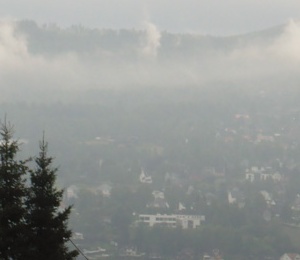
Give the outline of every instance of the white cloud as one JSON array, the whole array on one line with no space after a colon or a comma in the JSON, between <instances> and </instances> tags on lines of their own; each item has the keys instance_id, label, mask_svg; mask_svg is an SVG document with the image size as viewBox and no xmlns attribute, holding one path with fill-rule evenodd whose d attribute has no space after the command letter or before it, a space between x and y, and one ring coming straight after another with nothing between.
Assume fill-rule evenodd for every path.
<instances>
[{"instance_id":1,"label":"white cloud","mask_svg":"<svg viewBox=\"0 0 300 260\"><path fill-rule=\"evenodd\" d=\"M89 54L77 52L67 52L55 55L32 54L28 49L28 44L25 35L20 35L15 28L14 22L0 22L0 82L1 98L16 98L16 92L21 93L19 99L27 97L38 98L44 94L46 99L52 97L59 99L62 92L72 90L79 90L91 88L124 87L147 87L151 86L166 87L196 85L201 86L214 81L221 81L231 82L240 81L245 83L263 78L273 82L288 74L295 77L299 74L300 50L300 23L291 20L283 32L271 42L267 41L257 41L250 44L245 41L239 47L229 51L225 50L219 51L212 50L204 55L197 55L193 57L183 57L171 56L167 59L161 59L158 51L161 46L161 34L153 23L147 23L142 46L136 45L136 54L142 54L143 59L139 56L134 59L130 59L125 55L115 52L105 53L100 49Z\"/></svg>"},{"instance_id":2,"label":"white cloud","mask_svg":"<svg viewBox=\"0 0 300 260\"><path fill-rule=\"evenodd\" d=\"M161 35L159 31L156 26L152 23L148 22L145 22L145 29L146 27L145 34L145 39L143 39L144 45L142 49L142 52L145 56L150 57L156 57L157 55L158 48L159 48L161 44L160 43Z\"/></svg>"},{"instance_id":3,"label":"white cloud","mask_svg":"<svg viewBox=\"0 0 300 260\"><path fill-rule=\"evenodd\" d=\"M300 22L297 22L293 20L290 20L284 31L284 32L274 43L270 48L270 51L273 51L275 54L284 59L288 59L290 61L296 61L300 62Z\"/></svg>"},{"instance_id":4,"label":"white cloud","mask_svg":"<svg viewBox=\"0 0 300 260\"><path fill-rule=\"evenodd\" d=\"M6 68L8 69L15 68L19 66L21 61L28 58L27 46L24 38L23 38L19 35L15 35L14 30L15 29L13 24L8 22L4 22L0 23L0 61L1 71L5 70Z\"/></svg>"},{"instance_id":5,"label":"white cloud","mask_svg":"<svg viewBox=\"0 0 300 260\"><path fill-rule=\"evenodd\" d=\"M28 50L26 37L17 33L15 29L15 24L11 22L0 22L0 82L2 87L15 87L23 84L38 88L42 88L43 85L47 85L52 82L58 86L64 83L64 81L75 80L77 76L77 72L75 72L80 66L76 54L69 53L56 57L48 58L41 55L33 55Z\"/></svg>"}]
</instances>

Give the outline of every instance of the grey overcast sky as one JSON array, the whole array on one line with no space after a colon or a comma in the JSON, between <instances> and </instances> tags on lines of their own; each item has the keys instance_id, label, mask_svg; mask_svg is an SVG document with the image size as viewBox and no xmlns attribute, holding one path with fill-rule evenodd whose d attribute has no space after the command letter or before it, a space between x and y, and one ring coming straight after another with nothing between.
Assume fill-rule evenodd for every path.
<instances>
[{"instance_id":1,"label":"grey overcast sky","mask_svg":"<svg viewBox=\"0 0 300 260\"><path fill-rule=\"evenodd\" d=\"M224 35L241 33L259 30L285 23L290 19L298 20L300 17L300 0L0 0L0 18L5 19L9 18L16 19L29 19L34 20L41 24L46 23L55 23L61 26L69 26L73 24L80 24L87 27L108 28L140 28L145 20L150 21L156 25L159 30L166 30L172 32L191 32L218 35Z\"/></svg>"}]
</instances>

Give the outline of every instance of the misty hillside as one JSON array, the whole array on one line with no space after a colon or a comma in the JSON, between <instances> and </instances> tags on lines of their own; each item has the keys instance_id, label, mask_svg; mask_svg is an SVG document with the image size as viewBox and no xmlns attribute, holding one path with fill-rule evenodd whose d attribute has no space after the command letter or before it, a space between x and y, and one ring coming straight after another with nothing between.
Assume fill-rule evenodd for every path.
<instances>
[{"instance_id":1,"label":"misty hillside","mask_svg":"<svg viewBox=\"0 0 300 260\"><path fill-rule=\"evenodd\" d=\"M226 86L235 85L247 87L263 87L288 85L292 86L296 85L299 79L298 67L300 60L300 25L296 22L292 21L284 26L275 27L264 31L227 37L218 37L205 35L187 34L173 34L166 32L161 32L153 23L145 23L145 30L125 30L93 29L76 26L63 28L53 25L40 26L31 21L22 21L18 22L0 22L0 58L2 62L0 66L0 84L2 88L1 100L51 101L70 101L82 96L86 91L102 89L171 88L178 87L204 87L218 85Z\"/></svg>"},{"instance_id":2,"label":"misty hillside","mask_svg":"<svg viewBox=\"0 0 300 260\"><path fill-rule=\"evenodd\" d=\"M211 51L232 51L236 48L259 43L262 44L267 44L273 41L284 32L284 26L280 26L268 29L263 31L240 35L221 37L197 34L177 34L165 32L159 32L154 25L148 24L146 30L124 29L117 30L107 29L92 29L77 25L64 29L54 25L49 25L39 26L33 21L21 21L17 23L18 33L24 34L28 42L29 51L34 54L57 54L67 52L87 53L100 52L105 56L105 54L131 55L131 58L137 58L137 50L145 45L149 48L149 52L156 49L158 58L177 58L175 57L195 58L199 55L206 55Z\"/></svg>"}]
</instances>

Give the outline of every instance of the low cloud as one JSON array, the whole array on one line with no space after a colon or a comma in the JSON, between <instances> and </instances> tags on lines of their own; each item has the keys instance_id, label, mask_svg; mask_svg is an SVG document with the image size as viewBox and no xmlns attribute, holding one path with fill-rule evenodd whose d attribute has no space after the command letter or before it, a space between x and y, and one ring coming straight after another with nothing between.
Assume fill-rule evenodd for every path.
<instances>
[{"instance_id":1,"label":"low cloud","mask_svg":"<svg viewBox=\"0 0 300 260\"><path fill-rule=\"evenodd\" d=\"M24 99L33 100L37 99L54 100L70 97L70 93L96 88L172 87L176 86L197 86L202 87L213 82L240 82L246 84L250 81L258 81L262 78L272 84L282 78L293 79L298 79L300 58L300 23L291 20L282 32L270 41L265 41L263 34L259 40L253 41L241 40L241 43L232 48L222 48L215 49L210 46L206 47L209 52L181 55L177 53L187 51L181 49L184 43L182 38L174 37L173 55L165 55L166 49L162 42L163 34L151 23L145 23L145 31L141 34L142 40L135 46L130 46L130 54L123 55L126 50L117 51L105 50L100 47L96 50L90 52L65 50L56 54L30 52L28 36L16 29L16 24L11 22L0 22L0 90L2 91L1 100L20 100Z\"/></svg>"},{"instance_id":2,"label":"low cloud","mask_svg":"<svg viewBox=\"0 0 300 260\"><path fill-rule=\"evenodd\" d=\"M285 28L285 29L283 33L274 43L270 48L270 51L281 58L290 61L300 62L300 22L297 22L291 19Z\"/></svg>"},{"instance_id":3,"label":"low cloud","mask_svg":"<svg viewBox=\"0 0 300 260\"><path fill-rule=\"evenodd\" d=\"M142 53L147 57L156 57L157 55L158 48L160 47L161 43L160 44L161 34L160 32L154 24L149 22L145 22L145 28L146 28L145 32L145 36L143 40L144 44L144 46L142 49Z\"/></svg>"}]
</instances>

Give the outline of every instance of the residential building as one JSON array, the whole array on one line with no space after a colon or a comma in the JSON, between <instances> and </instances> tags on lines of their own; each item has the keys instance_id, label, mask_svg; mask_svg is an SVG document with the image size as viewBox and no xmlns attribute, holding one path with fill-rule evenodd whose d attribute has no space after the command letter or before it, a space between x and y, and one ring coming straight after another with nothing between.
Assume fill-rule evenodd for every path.
<instances>
[{"instance_id":1,"label":"residential building","mask_svg":"<svg viewBox=\"0 0 300 260\"><path fill-rule=\"evenodd\" d=\"M97 190L99 190L101 194L105 197L110 197L111 195L112 185L107 183L103 183L105 184L100 185Z\"/></svg>"},{"instance_id":2,"label":"residential building","mask_svg":"<svg viewBox=\"0 0 300 260\"><path fill-rule=\"evenodd\" d=\"M66 189L66 196L68 200L73 199L77 199L78 197L78 187L74 185L72 185Z\"/></svg>"},{"instance_id":3,"label":"residential building","mask_svg":"<svg viewBox=\"0 0 300 260\"><path fill-rule=\"evenodd\" d=\"M84 238L83 234L78 232L76 232L72 234L72 239L77 240L83 240Z\"/></svg>"},{"instance_id":4,"label":"residential building","mask_svg":"<svg viewBox=\"0 0 300 260\"><path fill-rule=\"evenodd\" d=\"M188 229L189 228L193 229L199 227L201 223L201 221L205 221L205 216L195 215L179 215L173 214L169 215L165 214L164 215L158 214L154 215L150 214L140 214L139 216L138 223L142 223L147 225L150 227L157 225L175 228L180 226L184 229Z\"/></svg>"},{"instance_id":5,"label":"residential building","mask_svg":"<svg viewBox=\"0 0 300 260\"><path fill-rule=\"evenodd\" d=\"M272 198L272 195L266 191L264 190L260 191L260 192L263 197L265 201L269 206L273 206L277 204L276 203Z\"/></svg>"},{"instance_id":6,"label":"residential building","mask_svg":"<svg viewBox=\"0 0 300 260\"><path fill-rule=\"evenodd\" d=\"M271 167L265 167L267 168L261 167L262 168L255 167L251 167L251 169L246 169L245 175L245 179L248 181L252 182L257 181L264 181L271 180L275 182L279 182L282 180L282 176L280 173L276 172L275 173Z\"/></svg>"},{"instance_id":7,"label":"residential building","mask_svg":"<svg viewBox=\"0 0 300 260\"><path fill-rule=\"evenodd\" d=\"M237 204L239 208L243 208L245 205L245 197L243 193L236 187L229 191L228 192L228 200L229 204Z\"/></svg>"},{"instance_id":8,"label":"residential building","mask_svg":"<svg viewBox=\"0 0 300 260\"><path fill-rule=\"evenodd\" d=\"M144 170L142 168L141 173L139 179L141 183L152 184L152 177L146 174Z\"/></svg>"},{"instance_id":9,"label":"residential building","mask_svg":"<svg viewBox=\"0 0 300 260\"><path fill-rule=\"evenodd\" d=\"M299 254L287 253L285 254L282 256L281 256L280 260L300 260L300 256Z\"/></svg>"},{"instance_id":10,"label":"residential building","mask_svg":"<svg viewBox=\"0 0 300 260\"><path fill-rule=\"evenodd\" d=\"M165 198L156 197L158 198L154 198L154 200L150 203L145 206L148 208L152 208L167 209L169 208L169 205Z\"/></svg>"},{"instance_id":11,"label":"residential building","mask_svg":"<svg viewBox=\"0 0 300 260\"><path fill-rule=\"evenodd\" d=\"M153 197L154 195L155 200L156 198L165 199L165 197L164 192L155 190L152 192Z\"/></svg>"}]
</instances>

